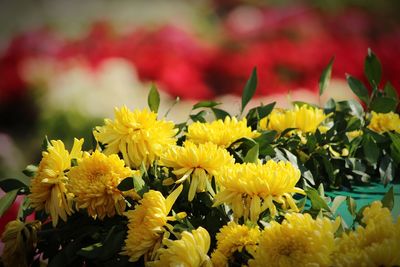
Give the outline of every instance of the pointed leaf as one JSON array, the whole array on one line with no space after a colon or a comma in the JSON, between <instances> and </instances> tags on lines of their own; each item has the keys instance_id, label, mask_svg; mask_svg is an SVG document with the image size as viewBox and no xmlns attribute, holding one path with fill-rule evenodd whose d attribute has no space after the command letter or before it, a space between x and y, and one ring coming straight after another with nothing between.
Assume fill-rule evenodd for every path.
<instances>
[{"instance_id":1,"label":"pointed leaf","mask_svg":"<svg viewBox=\"0 0 400 267\"><path fill-rule=\"evenodd\" d=\"M133 189L134 189L134 178L132 177L128 177L124 179L118 184L118 187L117 185L118 190L123 191L127 191Z\"/></svg>"},{"instance_id":2,"label":"pointed leaf","mask_svg":"<svg viewBox=\"0 0 400 267\"><path fill-rule=\"evenodd\" d=\"M390 138L392 142L391 147L391 152L393 159L398 159L399 162L400 160L400 134L388 132Z\"/></svg>"},{"instance_id":3,"label":"pointed leaf","mask_svg":"<svg viewBox=\"0 0 400 267\"><path fill-rule=\"evenodd\" d=\"M382 97L375 97L372 101L370 107L371 110L380 113L387 113L391 111L395 111L398 103L396 100L390 97L386 97L380 96Z\"/></svg>"},{"instance_id":4,"label":"pointed leaf","mask_svg":"<svg viewBox=\"0 0 400 267\"><path fill-rule=\"evenodd\" d=\"M47 136L47 134L43 140L42 145L42 149L43 151L47 151L48 147L52 145L51 144Z\"/></svg>"},{"instance_id":5,"label":"pointed leaf","mask_svg":"<svg viewBox=\"0 0 400 267\"><path fill-rule=\"evenodd\" d=\"M242 105L241 110L243 113L243 111L248 103L250 101L254 94L257 86L257 72L256 68L254 68L251 75L246 84L243 91L242 96Z\"/></svg>"},{"instance_id":6,"label":"pointed leaf","mask_svg":"<svg viewBox=\"0 0 400 267\"><path fill-rule=\"evenodd\" d=\"M390 182L395 178L395 169L396 169L393 165L393 160L390 156L386 154L380 161L379 168L380 179L382 184L386 185Z\"/></svg>"},{"instance_id":7,"label":"pointed leaf","mask_svg":"<svg viewBox=\"0 0 400 267\"><path fill-rule=\"evenodd\" d=\"M384 207L389 208L387 209L392 210L394 205L394 194L393 185L389 190L384 196L381 201L383 206Z\"/></svg>"},{"instance_id":8,"label":"pointed leaf","mask_svg":"<svg viewBox=\"0 0 400 267\"><path fill-rule=\"evenodd\" d=\"M133 177L134 189L135 187L136 192L143 192L144 194L143 190L145 190L147 193L147 188L145 188L146 186L145 182L140 175Z\"/></svg>"},{"instance_id":9,"label":"pointed leaf","mask_svg":"<svg viewBox=\"0 0 400 267\"><path fill-rule=\"evenodd\" d=\"M397 91L390 82L388 82L385 84L384 91L386 96L394 99L398 102L399 101L399 97Z\"/></svg>"},{"instance_id":10,"label":"pointed leaf","mask_svg":"<svg viewBox=\"0 0 400 267\"><path fill-rule=\"evenodd\" d=\"M261 132L261 135L253 139L259 144L268 144L272 143L275 139L276 135L277 137L277 132L274 130L269 130Z\"/></svg>"},{"instance_id":11,"label":"pointed leaf","mask_svg":"<svg viewBox=\"0 0 400 267\"><path fill-rule=\"evenodd\" d=\"M332 213L334 213L335 214L337 210L343 202L344 201L346 200L346 196L336 196L332 202L331 209Z\"/></svg>"},{"instance_id":12,"label":"pointed leaf","mask_svg":"<svg viewBox=\"0 0 400 267\"><path fill-rule=\"evenodd\" d=\"M335 111L336 109L336 103L334 99L330 98L326 103L324 107L324 110L325 114L328 114Z\"/></svg>"},{"instance_id":13,"label":"pointed leaf","mask_svg":"<svg viewBox=\"0 0 400 267\"><path fill-rule=\"evenodd\" d=\"M258 115L259 113L259 118L261 119L269 115L272 111L276 103L277 102L273 102L267 105L263 106L262 106L257 109Z\"/></svg>"},{"instance_id":14,"label":"pointed leaf","mask_svg":"<svg viewBox=\"0 0 400 267\"><path fill-rule=\"evenodd\" d=\"M36 173L38 169L39 168L35 165L31 165L33 164L29 165L22 171L26 176L31 177L35 176Z\"/></svg>"},{"instance_id":15,"label":"pointed leaf","mask_svg":"<svg viewBox=\"0 0 400 267\"><path fill-rule=\"evenodd\" d=\"M328 86L330 81L331 76L332 66L334 61L334 57L332 57L330 61L323 71L319 81L319 95L321 96L325 90Z\"/></svg>"},{"instance_id":16,"label":"pointed leaf","mask_svg":"<svg viewBox=\"0 0 400 267\"><path fill-rule=\"evenodd\" d=\"M202 101L197 103L193 106L192 110L194 110L200 108L212 108L216 106L221 104L220 102L210 101Z\"/></svg>"},{"instance_id":17,"label":"pointed leaf","mask_svg":"<svg viewBox=\"0 0 400 267\"><path fill-rule=\"evenodd\" d=\"M198 122L198 121L203 123L207 122L206 121L204 117L207 113L205 110L203 110L201 111L196 114L190 115L191 120L194 122Z\"/></svg>"},{"instance_id":18,"label":"pointed leaf","mask_svg":"<svg viewBox=\"0 0 400 267\"><path fill-rule=\"evenodd\" d=\"M365 59L364 70L365 75L367 78L370 84L374 87L378 86L381 80L382 74L382 69L380 61L372 51L371 49L368 49L368 53Z\"/></svg>"},{"instance_id":19,"label":"pointed leaf","mask_svg":"<svg viewBox=\"0 0 400 267\"><path fill-rule=\"evenodd\" d=\"M356 201L352 198L351 197L347 197L347 204L348 210L353 217L357 215L357 210L356 212L357 206Z\"/></svg>"},{"instance_id":20,"label":"pointed leaf","mask_svg":"<svg viewBox=\"0 0 400 267\"><path fill-rule=\"evenodd\" d=\"M157 113L159 108L160 102L160 96L156 86L153 84L152 83L151 88L148 97L148 105L151 111Z\"/></svg>"},{"instance_id":21,"label":"pointed leaf","mask_svg":"<svg viewBox=\"0 0 400 267\"><path fill-rule=\"evenodd\" d=\"M15 198L16 199L19 189L16 189L6 193L0 200L0 217L2 217L9 208L14 202Z\"/></svg>"},{"instance_id":22,"label":"pointed leaf","mask_svg":"<svg viewBox=\"0 0 400 267\"><path fill-rule=\"evenodd\" d=\"M254 117L258 119L261 119L265 117L270 114L270 113L273 109L276 103L277 102L272 102L271 104L265 105L260 106L250 109L246 117L247 120L249 120Z\"/></svg>"},{"instance_id":23,"label":"pointed leaf","mask_svg":"<svg viewBox=\"0 0 400 267\"><path fill-rule=\"evenodd\" d=\"M363 140L363 144L362 142L364 155L366 159L366 160L372 164L375 164L377 161L379 157L380 152L379 148L374 140L371 135L367 134L365 134Z\"/></svg>"},{"instance_id":24,"label":"pointed leaf","mask_svg":"<svg viewBox=\"0 0 400 267\"><path fill-rule=\"evenodd\" d=\"M230 117L230 114L227 112L221 109L215 108L211 108L212 112L213 112L216 119L219 120L219 119L223 120L227 117Z\"/></svg>"},{"instance_id":25,"label":"pointed leaf","mask_svg":"<svg viewBox=\"0 0 400 267\"><path fill-rule=\"evenodd\" d=\"M29 193L29 189L30 179L26 177L20 179L10 178L0 178L0 188L5 192L9 192L16 189L18 190L18 194L25 194Z\"/></svg>"},{"instance_id":26,"label":"pointed leaf","mask_svg":"<svg viewBox=\"0 0 400 267\"><path fill-rule=\"evenodd\" d=\"M311 202L312 209L317 210L323 210L321 209L328 211L330 210L329 207L323 198L321 197L316 189L309 187L310 188L306 188L305 191L307 195Z\"/></svg>"},{"instance_id":27,"label":"pointed leaf","mask_svg":"<svg viewBox=\"0 0 400 267\"><path fill-rule=\"evenodd\" d=\"M347 123L346 130L346 132L352 132L350 131L360 130L361 126L361 120L359 118L355 117L351 117Z\"/></svg>"},{"instance_id":28,"label":"pointed leaf","mask_svg":"<svg viewBox=\"0 0 400 267\"><path fill-rule=\"evenodd\" d=\"M255 129L259 121L269 115L273 109L276 103L277 102L273 102L267 105L263 105L250 109L246 116L248 126L254 126Z\"/></svg>"},{"instance_id":29,"label":"pointed leaf","mask_svg":"<svg viewBox=\"0 0 400 267\"><path fill-rule=\"evenodd\" d=\"M350 111L350 113L356 116L361 119L362 119L364 115L364 112L363 108L360 103L356 100L352 99L353 100L341 101L337 102L337 107L339 111L348 112Z\"/></svg>"},{"instance_id":30,"label":"pointed leaf","mask_svg":"<svg viewBox=\"0 0 400 267\"><path fill-rule=\"evenodd\" d=\"M369 104L369 94L368 90L361 81L360 81L353 77L349 75L347 77L347 81L351 89L358 98L364 102L364 103Z\"/></svg>"},{"instance_id":31,"label":"pointed leaf","mask_svg":"<svg viewBox=\"0 0 400 267\"><path fill-rule=\"evenodd\" d=\"M257 163L259 155L259 147L258 143L252 147L247 153L244 159L244 162L251 163Z\"/></svg>"}]
</instances>

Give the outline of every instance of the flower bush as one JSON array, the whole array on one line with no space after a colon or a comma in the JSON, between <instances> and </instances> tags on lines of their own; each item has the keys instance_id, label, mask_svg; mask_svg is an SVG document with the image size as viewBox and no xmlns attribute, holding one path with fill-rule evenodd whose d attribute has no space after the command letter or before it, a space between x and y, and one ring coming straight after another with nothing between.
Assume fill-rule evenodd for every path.
<instances>
[{"instance_id":1,"label":"flower bush","mask_svg":"<svg viewBox=\"0 0 400 267\"><path fill-rule=\"evenodd\" d=\"M69 152L61 140L44 140L42 158L38 166L30 165L23 171L28 177L0 179L0 187L8 193L0 200L0 210L3 214L18 195L26 195L15 221L9 222L1 238L4 243L2 261L5 266L38 266L43 263L52 266L346 266L395 266L400 264L400 258L397 252L400 247L400 219L393 220L390 210L394 204L393 186L380 201L375 201L357 210L354 199L349 196L326 197L324 192L336 189L350 191L354 185L380 182L386 185L398 182L400 155L400 136L398 130L398 95L389 83L380 89L381 68L379 61L370 50L365 60L365 74L372 90L351 75L347 77L350 88L363 102L330 100L321 108L297 101L291 110L274 109L275 103L257 106L247 111L246 106L255 93L258 73L254 69L243 90L240 114L234 116L219 108L217 102L203 101L194 105L188 121L177 124L157 116L160 99L156 86L151 86L148 97L149 109L131 110L126 106L115 109L115 117L94 128L91 149L82 149L84 139L77 139ZM352 216L352 224L346 224L336 212L345 199ZM333 61L322 72L320 80L320 94L326 89L330 77Z\"/></svg>"}]
</instances>

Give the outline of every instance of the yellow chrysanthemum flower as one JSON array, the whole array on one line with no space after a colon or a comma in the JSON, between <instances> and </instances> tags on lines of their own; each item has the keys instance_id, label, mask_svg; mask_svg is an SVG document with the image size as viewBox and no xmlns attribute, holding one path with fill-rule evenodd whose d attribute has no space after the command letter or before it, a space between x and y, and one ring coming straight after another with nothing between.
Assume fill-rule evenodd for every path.
<instances>
[{"instance_id":1,"label":"yellow chrysanthemum flower","mask_svg":"<svg viewBox=\"0 0 400 267\"><path fill-rule=\"evenodd\" d=\"M217 244L216 250L212 253L211 257L214 267L224 267L228 265L229 261L232 256L236 251L241 252L245 249L248 253L254 254L259 241L260 233L258 227L249 227L245 225L240 225L233 222L229 222L228 225L225 225L216 236Z\"/></svg>"},{"instance_id":2,"label":"yellow chrysanthemum flower","mask_svg":"<svg viewBox=\"0 0 400 267\"><path fill-rule=\"evenodd\" d=\"M260 120L260 125L261 129L268 130L274 130L280 133L289 128L295 128L299 131L306 133L314 133L319 126L328 116L324 114L323 110L309 106L303 104L300 108L297 104L293 110L274 109L269 116Z\"/></svg>"},{"instance_id":3,"label":"yellow chrysanthemum flower","mask_svg":"<svg viewBox=\"0 0 400 267\"><path fill-rule=\"evenodd\" d=\"M105 125L101 127L97 127L93 134L98 141L105 145L105 149L103 152L107 155L121 153L126 164L131 167L138 169L142 163L147 167L151 165L158 156L169 146L175 144L176 140L174 137L178 130L173 128L175 123L163 120L157 120L157 114L149 111L145 109L141 111L139 110L131 111L124 105L121 109L115 108L115 120L105 119Z\"/></svg>"},{"instance_id":4,"label":"yellow chrysanthemum flower","mask_svg":"<svg viewBox=\"0 0 400 267\"><path fill-rule=\"evenodd\" d=\"M192 231L191 233L187 231L182 232L182 236L181 239L172 241L173 240L165 239L164 238L163 243L168 248L161 248L157 251L160 255L158 260L147 264L147 266L156 267L174 266L191 267L212 267L211 261L207 254L210 246L210 238L209 234L206 229L200 227L197 229Z\"/></svg>"},{"instance_id":5,"label":"yellow chrysanthemum flower","mask_svg":"<svg viewBox=\"0 0 400 267\"><path fill-rule=\"evenodd\" d=\"M234 117L232 118L227 116L224 121L220 119L210 123L206 123L196 122L188 126L187 140L188 140L196 144L201 144L211 142L221 147L226 148L230 146L233 142L243 137L252 138L258 137L259 133L251 130L251 128L247 126L247 121L244 117L240 122Z\"/></svg>"},{"instance_id":6,"label":"yellow chrysanthemum flower","mask_svg":"<svg viewBox=\"0 0 400 267\"><path fill-rule=\"evenodd\" d=\"M222 166L234 165L234 158L230 155L228 151L212 143L199 144L199 145L186 141L183 147L177 146L173 146L162 155L158 165L174 168L173 173L179 178L175 183L181 183L188 179L190 182L190 187L188 195L189 201L192 201L196 192L204 192L208 188L210 188L210 181L211 177L216 175Z\"/></svg>"},{"instance_id":7,"label":"yellow chrysanthemum flower","mask_svg":"<svg viewBox=\"0 0 400 267\"><path fill-rule=\"evenodd\" d=\"M337 241L336 250L333 257L335 266L393 266L400 265L400 254L397 252L400 251L400 219L394 225L390 211L386 208L382 208L382 202L375 201L363 211L363 222L366 226L358 226L355 231L343 234Z\"/></svg>"},{"instance_id":8,"label":"yellow chrysanthemum flower","mask_svg":"<svg viewBox=\"0 0 400 267\"><path fill-rule=\"evenodd\" d=\"M372 110L371 115L372 115L370 123L367 127L375 132L382 133L390 131L395 131L400 134L400 121L399 114L393 113L394 112L384 113L377 113L373 111Z\"/></svg>"},{"instance_id":9,"label":"yellow chrysanthemum flower","mask_svg":"<svg viewBox=\"0 0 400 267\"><path fill-rule=\"evenodd\" d=\"M142 255L149 254L153 254L155 246L161 242L164 230L164 226L166 226L168 220L173 220L173 217L167 217L172 207L182 190L182 186L180 186L175 190L165 199L162 194L158 191L151 190L143 195L143 199L140 201L140 205L137 205L134 210L131 210L125 213L129 220L128 227L128 233L123 250L121 254L129 256L129 261L134 262L138 260Z\"/></svg>"},{"instance_id":10,"label":"yellow chrysanthemum flower","mask_svg":"<svg viewBox=\"0 0 400 267\"><path fill-rule=\"evenodd\" d=\"M53 226L57 225L59 216L63 221L67 221L67 215L71 215L73 211L72 206L72 195L68 193L66 186L68 180L66 173L71 167L71 159L79 159L82 155L81 148L83 143L83 139L75 139L71 153L66 150L62 141L58 140L51 140L50 145L45 152L42 153L42 159L39 165L38 170L35 176L31 181L29 198L30 200L30 205L37 210L43 210L51 216Z\"/></svg>"},{"instance_id":11,"label":"yellow chrysanthemum flower","mask_svg":"<svg viewBox=\"0 0 400 267\"><path fill-rule=\"evenodd\" d=\"M308 214L292 213L294 214L287 214L282 224L272 221L270 226L266 227L261 235L258 248L254 254L254 259L249 260L249 267L262 266L280 267L299 266L331 266L331 255L335 248L334 233L338 227L337 223L326 218L322 218L314 219Z\"/></svg>"},{"instance_id":12,"label":"yellow chrysanthemum flower","mask_svg":"<svg viewBox=\"0 0 400 267\"><path fill-rule=\"evenodd\" d=\"M281 204L283 209L291 209L298 212L298 209L292 197L292 193L299 193L304 194L303 190L294 186L300 178L300 171L288 162L277 162L270 160L265 164L256 164L252 163L236 164L234 166L223 168L220 173L216 178L218 184L222 185L223 189L214 197L214 207L224 203L228 204L232 209L235 220L243 216L246 221L249 217L251 221L256 222L260 214L266 210L270 211L271 216L275 216L278 213L274 202Z\"/></svg>"},{"instance_id":13,"label":"yellow chrysanthemum flower","mask_svg":"<svg viewBox=\"0 0 400 267\"><path fill-rule=\"evenodd\" d=\"M87 209L88 215L94 218L104 219L105 216L112 217L116 213L120 215L125 211L126 205L122 192L117 188L118 184L124 179L133 175L132 170L124 166L124 161L120 159L116 154L107 156L98 151L91 154L85 153L82 159L79 160L77 166L72 167L68 174L70 180L68 186L69 191L74 194L75 198L76 207Z\"/></svg>"}]
</instances>

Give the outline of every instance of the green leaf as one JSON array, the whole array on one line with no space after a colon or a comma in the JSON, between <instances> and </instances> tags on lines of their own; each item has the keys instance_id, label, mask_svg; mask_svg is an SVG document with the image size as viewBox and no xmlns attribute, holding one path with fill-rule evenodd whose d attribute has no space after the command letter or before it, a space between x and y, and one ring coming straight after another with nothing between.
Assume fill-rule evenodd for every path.
<instances>
[{"instance_id":1,"label":"green leaf","mask_svg":"<svg viewBox=\"0 0 400 267\"><path fill-rule=\"evenodd\" d=\"M325 90L328 86L330 81L331 76L332 66L334 61L334 57L332 57L330 61L323 71L319 81L319 95L321 96Z\"/></svg>"},{"instance_id":2,"label":"green leaf","mask_svg":"<svg viewBox=\"0 0 400 267\"><path fill-rule=\"evenodd\" d=\"M79 166L78 165L78 160L76 158L72 158L74 159L71 159L71 167Z\"/></svg>"},{"instance_id":3,"label":"green leaf","mask_svg":"<svg viewBox=\"0 0 400 267\"><path fill-rule=\"evenodd\" d=\"M13 190L18 190L18 194L27 194L29 193L29 189L30 179L24 177L23 179L7 178L0 178L0 188L5 192L9 192Z\"/></svg>"},{"instance_id":4,"label":"green leaf","mask_svg":"<svg viewBox=\"0 0 400 267\"><path fill-rule=\"evenodd\" d=\"M223 120L227 117L230 117L230 114L227 112L221 109L215 108L211 108L212 112L213 112L216 119L219 120L219 119Z\"/></svg>"},{"instance_id":5,"label":"green leaf","mask_svg":"<svg viewBox=\"0 0 400 267\"><path fill-rule=\"evenodd\" d=\"M310 200L312 209L317 210L323 210L330 211L330 209L329 207L323 198L321 197L316 189L309 187L305 189L307 196Z\"/></svg>"},{"instance_id":6,"label":"green leaf","mask_svg":"<svg viewBox=\"0 0 400 267\"><path fill-rule=\"evenodd\" d=\"M323 165L326 172L330 181L333 183L335 180L335 176L334 169L331 163L326 156L321 155Z\"/></svg>"},{"instance_id":7,"label":"green leaf","mask_svg":"<svg viewBox=\"0 0 400 267\"><path fill-rule=\"evenodd\" d=\"M42 145L42 149L43 151L47 151L48 147L52 145L51 144L47 136L47 134L43 140Z\"/></svg>"},{"instance_id":8,"label":"green leaf","mask_svg":"<svg viewBox=\"0 0 400 267\"><path fill-rule=\"evenodd\" d=\"M259 120L269 115L270 113L273 109L276 103L277 102L272 102L271 104L265 105L260 106L250 109L247 115L246 114L246 119L249 121L254 119Z\"/></svg>"},{"instance_id":9,"label":"green leaf","mask_svg":"<svg viewBox=\"0 0 400 267\"><path fill-rule=\"evenodd\" d=\"M259 146L257 142L249 151L248 151L244 159L244 162L251 163L257 163L259 155Z\"/></svg>"},{"instance_id":10,"label":"green leaf","mask_svg":"<svg viewBox=\"0 0 400 267\"><path fill-rule=\"evenodd\" d=\"M390 146L390 154L393 159L395 163L396 164L400 164L400 152L393 143Z\"/></svg>"},{"instance_id":11,"label":"green leaf","mask_svg":"<svg viewBox=\"0 0 400 267\"><path fill-rule=\"evenodd\" d=\"M379 166L380 179L382 184L386 185L394 179L395 175L395 168L393 165L393 160L389 155L385 155L381 160Z\"/></svg>"},{"instance_id":12,"label":"green leaf","mask_svg":"<svg viewBox=\"0 0 400 267\"><path fill-rule=\"evenodd\" d=\"M296 204L297 208L298 207L301 213L304 209L307 201L307 197L304 197L299 200L298 201Z\"/></svg>"},{"instance_id":13,"label":"green leaf","mask_svg":"<svg viewBox=\"0 0 400 267\"><path fill-rule=\"evenodd\" d=\"M302 175L307 183L308 182L310 182L305 184L307 185L313 185L311 186L315 185L315 181L312 173L310 170L302 170L301 166L300 165L300 170L302 171Z\"/></svg>"},{"instance_id":14,"label":"green leaf","mask_svg":"<svg viewBox=\"0 0 400 267\"><path fill-rule=\"evenodd\" d=\"M191 120L194 122L199 122L197 121L204 123L206 122L205 118L203 117L208 113L204 110L201 111L196 114L192 115L190 115Z\"/></svg>"},{"instance_id":15,"label":"green leaf","mask_svg":"<svg viewBox=\"0 0 400 267\"><path fill-rule=\"evenodd\" d=\"M275 139L276 135L277 137L277 132L274 130L269 130L261 132L261 135L253 139L258 143L261 144L268 144L272 143Z\"/></svg>"},{"instance_id":16,"label":"green leaf","mask_svg":"<svg viewBox=\"0 0 400 267\"><path fill-rule=\"evenodd\" d=\"M134 187L136 191L137 192L142 195L144 193L148 191L148 189L145 182L142 178L141 176L135 176L133 181L134 183Z\"/></svg>"},{"instance_id":17,"label":"green leaf","mask_svg":"<svg viewBox=\"0 0 400 267\"><path fill-rule=\"evenodd\" d=\"M341 101L337 102L338 111L346 112L350 112L352 115L356 116L361 119L363 118L364 112L363 108L359 102L355 100L350 100L346 101Z\"/></svg>"},{"instance_id":18,"label":"green leaf","mask_svg":"<svg viewBox=\"0 0 400 267\"><path fill-rule=\"evenodd\" d=\"M368 90L361 81L360 81L353 77L349 75L347 75L347 81L352 91L355 93L358 98L368 105L369 103L369 94Z\"/></svg>"},{"instance_id":19,"label":"green leaf","mask_svg":"<svg viewBox=\"0 0 400 267\"><path fill-rule=\"evenodd\" d=\"M22 221L25 221L27 216L31 215L35 210L35 209L31 207L30 201L29 197L24 197L22 202L19 207L17 218L18 218Z\"/></svg>"},{"instance_id":20,"label":"green leaf","mask_svg":"<svg viewBox=\"0 0 400 267\"><path fill-rule=\"evenodd\" d=\"M400 153L400 135L396 133L394 133L388 132L389 136L393 143L393 144Z\"/></svg>"},{"instance_id":21,"label":"green leaf","mask_svg":"<svg viewBox=\"0 0 400 267\"><path fill-rule=\"evenodd\" d=\"M185 122L177 124L175 126L176 129L177 127L178 131L176 135L177 135L183 131L185 131L187 127L187 123Z\"/></svg>"},{"instance_id":22,"label":"green leaf","mask_svg":"<svg viewBox=\"0 0 400 267\"><path fill-rule=\"evenodd\" d=\"M398 103L397 102L396 100L390 97L384 97L380 96L382 97L375 97L372 101L370 107L371 110L380 113L387 113L391 111L395 111Z\"/></svg>"},{"instance_id":23,"label":"green leaf","mask_svg":"<svg viewBox=\"0 0 400 267\"><path fill-rule=\"evenodd\" d=\"M132 177L128 177L124 179L118 184L117 188L121 191L127 191L135 188L134 185L134 178Z\"/></svg>"},{"instance_id":24,"label":"green leaf","mask_svg":"<svg viewBox=\"0 0 400 267\"><path fill-rule=\"evenodd\" d=\"M336 103L334 99L330 98L326 103L324 106L324 110L325 114L328 114L335 111L336 109Z\"/></svg>"},{"instance_id":25,"label":"green leaf","mask_svg":"<svg viewBox=\"0 0 400 267\"><path fill-rule=\"evenodd\" d=\"M347 203L348 210L353 217L355 217L357 214L357 210L356 212L357 206L356 201L352 198L351 197L347 197L346 201Z\"/></svg>"},{"instance_id":26,"label":"green leaf","mask_svg":"<svg viewBox=\"0 0 400 267\"><path fill-rule=\"evenodd\" d=\"M26 176L31 177L35 176L38 169L39 168L35 165L31 165L33 164L29 165L22 171Z\"/></svg>"},{"instance_id":27,"label":"green leaf","mask_svg":"<svg viewBox=\"0 0 400 267\"><path fill-rule=\"evenodd\" d=\"M150 91L148 95L148 105L151 111L157 113L159 108L160 102L160 96L156 86L154 85L156 84L152 84L151 87Z\"/></svg>"},{"instance_id":28,"label":"green leaf","mask_svg":"<svg viewBox=\"0 0 400 267\"><path fill-rule=\"evenodd\" d=\"M380 154L380 150L372 136L368 134L365 134L363 138L363 140L362 144L363 148L364 156L369 163L374 164L376 163L378 159Z\"/></svg>"},{"instance_id":29,"label":"green leaf","mask_svg":"<svg viewBox=\"0 0 400 267\"><path fill-rule=\"evenodd\" d=\"M352 132L350 131L360 130L361 126L361 120L359 118L355 117L351 117L347 123L346 130L346 132Z\"/></svg>"},{"instance_id":30,"label":"green leaf","mask_svg":"<svg viewBox=\"0 0 400 267\"><path fill-rule=\"evenodd\" d=\"M292 153L288 150L287 149L283 149L285 153L287 158L291 164L295 166L295 167L300 169L299 164L298 158Z\"/></svg>"},{"instance_id":31,"label":"green leaf","mask_svg":"<svg viewBox=\"0 0 400 267\"><path fill-rule=\"evenodd\" d=\"M384 196L381 201L383 206L384 207L389 208L387 209L392 210L394 205L394 194L393 185L389 190Z\"/></svg>"},{"instance_id":32,"label":"green leaf","mask_svg":"<svg viewBox=\"0 0 400 267\"><path fill-rule=\"evenodd\" d=\"M252 73L245 86L242 95L242 101L241 112L243 112L246 106L253 96L255 92L257 85L257 71L254 67Z\"/></svg>"},{"instance_id":33,"label":"green leaf","mask_svg":"<svg viewBox=\"0 0 400 267\"><path fill-rule=\"evenodd\" d=\"M359 223L361 223L363 218L363 213L366 208L370 206L369 204L362 206L358 211L356 215L355 221Z\"/></svg>"},{"instance_id":34,"label":"green leaf","mask_svg":"<svg viewBox=\"0 0 400 267\"><path fill-rule=\"evenodd\" d=\"M118 228L115 224L109 231L106 236L102 242L98 242L88 246L81 248L76 254L83 256L88 259L98 260L99 261L103 261L111 258L121 250L121 245L123 245L124 240L126 232Z\"/></svg>"},{"instance_id":35,"label":"green leaf","mask_svg":"<svg viewBox=\"0 0 400 267\"><path fill-rule=\"evenodd\" d=\"M390 82L388 82L385 84L384 91L386 96L394 99L398 102L399 98L397 91Z\"/></svg>"},{"instance_id":36,"label":"green leaf","mask_svg":"<svg viewBox=\"0 0 400 267\"><path fill-rule=\"evenodd\" d=\"M103 252L99 259L104 260L110 258L115 255L121 250L121 247L124 243L124 239L125 241L126 234L125 230L121 229L114 230L114 226L107 235L103 243Z\"/></svg>"},{"instance_id":37,"label":"green leaf","mask_svg":"<svg viewBox=\"0 0 400 267\"><path fill-rule=\"evenodd\" d=\"M346 200L346 196L336 196L332 202L331 208L331 212L335 214L337 210L343 202L344 201Z\"/></svg>"},{"instance_id":38,"label":"green leaf","mask_svg":"<svg viewBox=\"0 0 400 267\"><path fill-rule=\"evenodd\" d=\"M6 193L0 200L0 217L2 217L9 208L14 202L17 196L19 189L16 189Z\"/></svg>"},{"instance_id":39,"label":"green leaf","mask_svg":"<svg viewBox=\"0 0 400 267\"><path fill-rule=\"evenodd\" d=\"M400 135L396 133L394 133L388 132L390 138L392 142L391 146L390 144L391 153L391 157L395 160L396 164L399 164L400 162Z\"/></svg>"},{"instance_id":40,"label":"green leaf","mask_svg":"<svg viewBox=\"0 0 400 267\"><path fill-rule=\"evenodd\" d=\"M210 101L202 101L197 103L192 107L192 111L193 110L200 108L212 108L216 106L221 104L220 102Z\"/></svg>"},{"instance_id":41,"label":"green leaf","mask_svg":"<svg viewBox=\"0 0 400 267\"><path fill-rule=\"evenodd\" d=\"M364 70L365 75L367 78L370 84L374 87L378 86L381 80L382 74L382 68L381 64L379 60L369 47L368 52L368 53L365 59Z\"/></svg>"}]
</instances>

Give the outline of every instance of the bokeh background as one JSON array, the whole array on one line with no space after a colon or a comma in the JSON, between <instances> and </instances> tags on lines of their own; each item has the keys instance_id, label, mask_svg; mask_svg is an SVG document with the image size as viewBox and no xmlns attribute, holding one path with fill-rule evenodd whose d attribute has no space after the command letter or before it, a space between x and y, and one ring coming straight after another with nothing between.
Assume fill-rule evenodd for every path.
<instances>
[{"instance_id":1,"label":"bokeh background","mask_svg":"<svg viewBox=\"0 0 400 267\"><path fill-rule=\"evenodd\" d=\"M42 141L45 135L50 139L61 139L68 144L76 137L83 137L90 143L92 128L102 122L103 118L113 116L113 107L125 105L132 109L147 107L147 95L151 83L155 83L162 94L160 117L173 106L167 117L178 123L186 120L193 104L201 100L212 99L222 102L222 107L233 114L239 114L241 91L253 67L257 67L259 81L256 96L251 105L276 101L278 106L289 107L294 99L322 105L330 97L338 99L355 98L345 82L346 72L363 80L363 62L369 47L382 61L385 82L390 81L396 88L400 88L400 28L399 21L400 1L352 0L324 1L310 0L296 1L216 0L201 1L155 0L89 0L83 1L35 0L15 1L1 0L0 5L0 177L16 177L22 175L21 171L27 164L39 162ZM331 83L322 97L318 96L318 82L321 72L333 56L335 57Z\"/></svg>"}]
</instances>

